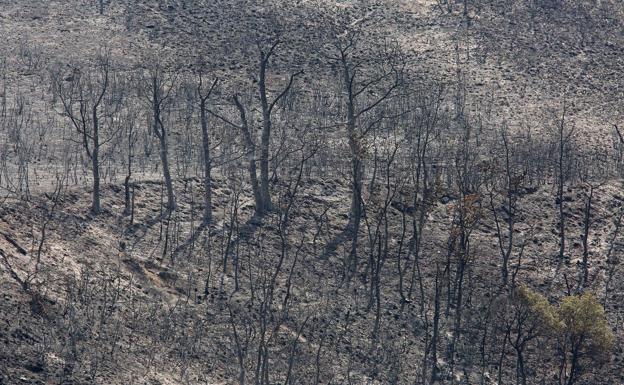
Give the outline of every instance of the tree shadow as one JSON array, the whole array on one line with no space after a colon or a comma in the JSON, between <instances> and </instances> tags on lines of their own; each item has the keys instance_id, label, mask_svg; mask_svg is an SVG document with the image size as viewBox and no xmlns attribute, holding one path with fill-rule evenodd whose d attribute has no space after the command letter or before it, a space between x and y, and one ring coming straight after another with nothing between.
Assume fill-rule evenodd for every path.
<instances>
[{"instance_id":1,"label":"tree shadow","mask_svg":"<svg viewBox=\"0 0 624 385\"><path fill-rule=\"evenodd\" d=\"M331 239L327 244L323 250L319 258L322 260L328 260L330 256L335 254L339 246L348 241L352 239L354 230L353 225L350 220L342 230Z\"/></svg>"},{"instance_id":2,"label":"tree shadow","mask_svg":"<svg viewBox=\"0 0 624 385\"><path fill-rule=\"evenodd\" d=\"M263 222L263 217L254 215L241 226L238 229L237 233L233 234L235 237L229 241L226 251L228 258L232 256L231 254L241 242L245 242L252 238L257 231L261 226ZM210 223L202 221L200 224L186 240L175 248L173 252L173 258L176 259L185 252L192 252L194 245L205 231L210 231Z\"/></svg>"}]
</instances>

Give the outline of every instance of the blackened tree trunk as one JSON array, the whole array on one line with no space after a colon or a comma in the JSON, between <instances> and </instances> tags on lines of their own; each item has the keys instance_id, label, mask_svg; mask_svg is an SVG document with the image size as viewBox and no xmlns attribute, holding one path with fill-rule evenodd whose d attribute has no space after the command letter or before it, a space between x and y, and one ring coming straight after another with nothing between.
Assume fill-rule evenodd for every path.
<instances>
[{"instance_id":1,"label":"blackened tree trunk","mask_svg":"<svg viewBox=\"0 0 624 385\"><path fill-rule=\"evenodd\" d=\"M159 139L159 153L161 162L164 181L167 193L167 202L166 207L169 212L174 211L176 207L175 196L173 185L173 180L170 171L168 152L168 131L163 121L163 110L173 88L172 74L166 75L160 65L156 64L156 66L149 71L150 90L148 100L152 110L152 126L154 135Z\"/></svg>"},{"instance_id":2,"label":"blackened tree trunk","mask_svg":"<svg viewBox=\"0 0 624 385\"><path fill-rule=\"evenodd\" d=\"M267 97L266 84L266 71L269 59L274 47L266 54L261 49L260 54L259 83L259 92L262 110L262 128L260 146L260 186L261 206L258 211L259 214L264 214L272 209L272 203L269 188L269 151L271 130L272 126L271 117L271 113Z\"/></svg>"},{"instance_id":3,"label":"blackened tree trunk","mask_svg":"<svg viewBox=\"0 0 624 385\"><path fill-rule=\"evenodd\" d=\"M212 221L212 190L211 177L212 161L210 148L211 144L210 138L210 134L208 126L207 102L219 79L215 78L209 90L204 95L202 92L202 85L203 81L200 73L199 79L198 92L200 103L200 118L202 137L202 147L204 162L204 204L203 223L207 225Z\"/></svg>"},{"instance_id":4,"label":"blackened tree trunk","mask_svg":"<svg viewBox=\"0 0 624 385\"><path fill-rule=\"evenodd\" d=\"M235 105L238 110L240 117L240 126L232 123L232 124L240 129L243 136L247 161L247 168L250 178L250 183L252 187L252 191L254 196L254 200L256 207L256 215L260 216L264 214L264 204L258 181L256 159L256 146L253 140L248 122L246 110L240 100L238 96L234 96L233 99Z\"/></svg>"},{"instance_id":5,"label":"blackened tree trunk","mask_svg":"<svg viewBox=\"0 0 624 385\"><path fill-rule=\"evenodd\" d=\"M266 78L271 58L280 42L277 38L267 51L259 47L258 89L262 113L262 129L260 141L260 183L259 188L261 204L256 206L256 214L260 217L273 209L269 185L270 142L272 126L272 115L276 105L291 89L294 83L295 78L304 72L300 71L291 74L288 82L279 94L270 102L266 85Z\"/></svg>"},{"instance_id":6,"label":"blackened tree trunk","mask_svg":"<svg viewBox=\"0 0 624 385\"><path fill-rule=\"evenodd\" d=\"M118 112L121 98L111 98L105 101L111 90L110 81L110 54L106 49L96 56L94 63L94 69L89 69L84 72L78 69L74 69L74 73L66 79L59 73L52 74L55 91L58 95L63 107L63 112L81 137L81 142L85 152L91 164L92 180L92 193L91 212L96 215L101 212L100 191L100 148L117 134L117 130L108 130L107 134L103 137L102 129L105 122L110 120L113 115ZM110 123L106 126L110 129Z\"/></svg>"},{"instance_id":7,"label":"blackened tree trunk","mask_svg":"<svg viewBox=\"0 0 624 385\"><path fill-rule=\"evenodd\" d=\"M564 203L564 190L566 179L566 165L567 161L566 157L566 153L570 139L573 133L573 130L566 130L565 122L567 110L568 109L564 101L563 111L557 129L558 152L557 177L557 195L556 199L557 203L559 220L558 224L559 236L559 259L563 260L565 256L565 226Z\"/></svg>"},{"instance_id":8,"label":"blackened tree trunk","mask_svg":"<svg viewBox=\"0 0 624 385\"><path fill-rule=\"evenodd\" d=\"M378 67L379 63L371 63L369 56L358 57L357 45L361 36L354 32L348 35L345 42L343 38L338 37L335 48L336 56L332 58L341 72L340 78L345 96L346 114L345 126L350 152L351 174L351 190L349 218L345 233L350 237L351 243L347 264L347 280L357 268L357 246L361 220L364 213L363 199L362 201L365 147L362 141L371 130L387 117L382 113L375 114L378 108L388 100L395 89L399 88L401 67L395 65L395 57L387 56L385 52L381 61L388 65ZM364 101L364 94L376 95L371 99ZM365 76L362 67L369 67L369 76ZM365 116L370 118L364 123Z\"/></svg>"},{"instance_id":9,"label":"blackened tree trunk","mask_svg":"<svg viewBox=\"0 0 624 385\"><path fill-rule=\"evenodd\" d=\"M134 129L134 116L131 116L127 126L127 163L126 176L124 180L124 215L130 215L132 211L132 203L130 186L130 182L132 175L132 170L134 155L134 147L136 143L137 138L136 133Z\"/></svg>"},{"instance_id":10,"label":"blackened tree trunk","mask_svg":"<svg viewBox=\"0 0 624 385\"><path fill-rule=\"evenodd\" d=\"M91 210L94 214L98 214L101 212L100 195L100 179L99 150L100 146L99 139L99 124L97 111L99 104L98 102L93 108L92 114L93 118L93 136L92 140L93 142L91 155L93 183L92 202Z\"/></svg>"}]
</instances>

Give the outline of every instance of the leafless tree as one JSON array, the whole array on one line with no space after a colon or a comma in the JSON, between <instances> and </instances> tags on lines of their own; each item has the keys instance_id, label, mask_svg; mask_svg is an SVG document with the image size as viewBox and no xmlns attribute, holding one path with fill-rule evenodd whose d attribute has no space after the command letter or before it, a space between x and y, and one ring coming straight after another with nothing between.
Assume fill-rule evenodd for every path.
<instances>
[{"instance_id":1,"label":"leafless tree","mask_svg":"<svg viewBox=\"0 0 624 385\"><path fill-rule=\"evenodd\" d=\"M62 105L62 114L67 117L72 125L80 136L80 141L86 154L91 161L92 183L93 189L91 211L95 214L101 213L100 192L100 168L101 156L100 152L104 146L113 139L119 130L112 127L111 120L120 111L121 95L115 90L113 69L109 50L105 47L101 49L91 64L83 68L73 67L70 75L64 77L60 70L55 71L52 75L55 90Z\"/></svg>"},{"instance_id":2,"label":"leafless tree","mask_svg":"<svg viewBox=\"0 0 624 385\"><path fill-rule=\"evenodd\" d=\"M336 67L342 88L342 96L345 107L344 123L350 152L351 172L351 199L349 221L346 227L346 233L350 236L351 244L349 255L351 271L355 267L357 255L358 235L363 212L362 197L364 173L364 160L367 152L366 137L385 119L391 117L383 108L401 84L404 63L399 51L390 44L377 50L366 46L369 42L360 30L338 23L333 32L333 41L326 58ZM357 25L363 20L357 20L352 25Z\"/></svg>"},{"instance_id":3,"label":"leafless tree","mask_svg":"<svg viewBox=\"0 0 624 385\"><path fill-rule=\"evenodd\" d=\"M204 206L203 224L209 224L212 220L212 193L211 170L213 166L212 164L211 149L211 139L208 120L208 108L207 103L219 79L215 78L207 91L205 90L203 77L201 73L198 76L197 94L199 98L200 118L202 137L202 144L204 168Z\"/></svg>"},{"instance_id":4,"label":"leafless tree","mask_svg":"<svg viewBox=\"0 0 624 385\"><path fill-rule=\"evenodd\" d=\"M166 208L171 213L176 207L175 194L173 184L173 179L171 175L169 157L169 129L165 120L168 113L178 79L178 74L174 69L167 67L165 62L155 59L148 66L142 80L141 94L151 111L151 131L159 139L160 150L159 150L163 176L167 194L167 199Z\"/></svg>"},{"instance_id":5,"label":"leafless tree","mask_svg":"<svg viewBox=\"0 0 624 385\"><path fill-rule=\"evenodd\" d=\"M565 184L569 176L568 165L569 167L569 155L571 143L574 133L574 129L567 127L567 119L568 106L564 100L561 116L557 121L556 136L557 149L556 182L557 189L556 196L556 202L558 209L559 253L558 253L560 260L563 260L565 255L565 248L566 234L565 232L564 193Z\"/></svg>"}]
</instances>

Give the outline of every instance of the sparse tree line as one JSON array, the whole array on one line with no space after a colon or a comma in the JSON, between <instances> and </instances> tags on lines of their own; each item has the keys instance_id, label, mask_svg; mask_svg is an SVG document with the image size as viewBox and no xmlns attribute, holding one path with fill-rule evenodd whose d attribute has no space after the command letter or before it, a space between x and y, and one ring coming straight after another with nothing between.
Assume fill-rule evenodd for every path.
<instances>
[{"instance_id":1,"label":"sparse tree line","mask_svg":"<svg viewBox=\"0 0 624 385\"><path fill-rule=\"evenodd\" d=\"M110 46L80 63L59 63L40 68L35 59L23 62L39 76L15 84L3 76L0 157L0 188L22 211L33 214L30 248L12 239L18 251L0 248L1 265L29 298L38 332L36 363L44 376L66 383L104 383L105 376L126 361L138 366L125 379L135 384L164 367L174 368L182 383L199 383L220 375L229 383L265 385L386 383L393 384L592 384L614 374L611 352L618 339L607 320L610 298L621 289L618 269L622 198L612 198L613 218L598 218L595 209L600 188L621 175L623 139L615 121L612 148L586 147L571 121L569 100L524 127L497 121L490 111L496 106L472 99L461 74L451 81L422 77L414 54L379 35L374 14L362 13L330 15L308 44L320 53L308 61L294 38L280 30L253 30L243 50L246 61L241 71L220 69L219 59L202 57L183 67L163 48L128 69ZM44 266L51 233L62 225L77 226L63 210L73 187L87 184L91 195L88 219L120 217L123 238L145 240L149 248L120 244L117 259L63 278L63 282ZM175 292L174 300L159 299L148 292L149 274ZM591 240L600 224L609 255L597 255ZM557 220L539 222L531 205L544 190L547 197L538 207ZM137 206L150 192L159 195L151 217ZM549 282L531 274L542 264L556 266ZM604 277L598 273L598 258L606 262ZM60 293L48 294L47 286L61 287ZM579 249L581 260L569 266ZM341 194L338 204L326 198ZM558 247L549 249L546 238Z\"/></svg>"}]
</instances>

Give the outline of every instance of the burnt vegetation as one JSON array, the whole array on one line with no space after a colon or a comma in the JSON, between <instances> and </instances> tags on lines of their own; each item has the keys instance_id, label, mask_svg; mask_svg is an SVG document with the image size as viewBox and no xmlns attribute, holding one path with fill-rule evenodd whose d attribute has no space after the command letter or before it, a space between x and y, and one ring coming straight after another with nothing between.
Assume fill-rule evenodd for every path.
<instances>
[{"instance_id":1,"label":"burnt vegetation","mask_svg":"<svg viewBox=\"0 0 624 385\"><path fill-rule=\"evenodd\" d=\"M623 317L623 137L624 7L617 1L498 1L494 0L352 1L144 0L0 1L0 255L0 384L459 384L624 384L621 322Z\"/></svg>"}]
</instances>

